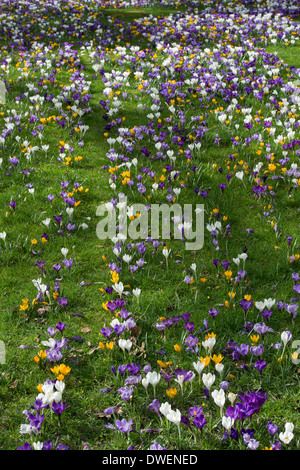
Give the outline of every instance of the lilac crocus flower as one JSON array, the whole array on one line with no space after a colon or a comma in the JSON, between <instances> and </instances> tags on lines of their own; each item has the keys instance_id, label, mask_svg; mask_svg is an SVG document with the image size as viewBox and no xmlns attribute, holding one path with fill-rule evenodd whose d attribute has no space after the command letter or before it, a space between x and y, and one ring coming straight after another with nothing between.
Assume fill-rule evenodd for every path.
<instances>
[{"instance_id":1,"label":"lilac crocus flower","mask_svg":"<svg viewBox=\"0 0 300 470\"><path fill-rule=\"evenodd\" d=\"M256 346L252 346L250 349L251 353L255 356L257 357L262 355L264 351L264 349L263 345L260 345Z\"/></svg>"},{"instance_id":2,"label":"lilac crocus flower","mask_svg":"<svg viewBox=\"0 0 300 470\"><path fill-rule=\"evenodd\" d=\"M297 295L300 295L300 284L296 283L294 287L293 286L294 293L295 291Z\"/></svg>"},{"instance_id":3,"label":"lilac crocus flower","mask_svg":"<svg viewBox=\"0 0 300 470\"><path fill-rule=\"evenodd\" d=\"M247 447L251 450L255 450L257 449L259 445L259 441L258 441L254 439L250 439L247 443Z\"/></svg>"},{"instance_id":4,"label":"lilac crocus flower","mask_svg":"<svg viewBox=\"0 0 300 470\"><path fill-rule=\"evenodd\" d=\"M132 428L132 422L131 418L128 422L124 419L120 420L116 420L115 424L117 429L121 432L127 435L131 430Z\"/></svg>"},{"instance_id":5,"label":"lilac crocus flower","mask_svg":"<svg viewBox=\"0 0 300 470\"><path fill-rule=\"evenodd\" d=\"M159 411L160 405L160 403L158 399L154 399L150 404L150 405L147 407L151 410L155 412L160 416L161 416Z\"/></svg>"},{"instance_id":6,"label":"lilac crocus flower","mask_svg":"<svg viewBox=\"0 0 300 470\"><path fill-rule=\"evenodd\" d=\"M64 259L63 262L63 263L68 269L70 273L71 268L73 264L73 259L67 260L68 259Z\"/></svg>"},{"instance_id":7,"label":"lilac crocus flower","mask_svg":"<svg viewBox=\"0 0 300 470\"><path fill-rule=\"evenodd\" d=\"M285 309L291 316L293 321L295 319L297 315L298 305L299 304L295 304L291 303L292 304L285 304Z\"/></svg>"}]
</instances>

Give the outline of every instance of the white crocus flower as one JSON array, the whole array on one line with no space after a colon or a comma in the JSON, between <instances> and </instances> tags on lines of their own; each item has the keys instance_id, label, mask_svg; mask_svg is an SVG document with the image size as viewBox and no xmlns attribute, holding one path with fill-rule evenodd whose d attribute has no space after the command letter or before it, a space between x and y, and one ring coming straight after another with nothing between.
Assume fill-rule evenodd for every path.
<instances>
[{"instance_id":1,"label":"white crocus flower","mask_svg":"<svg viewBox=\"0 0 300 470\"><path fill-rule=\"evenodd\" d=\"M165 246L162 251L162 253L165 257L167 259L169 257L171 250L172 249L168 250Z\"/></svg>"},{"instance_id":2,"label":"white crocus flower","mask_svg":"<svg viewBox=\"0 0 300 470\"><path fill-rule=\"evenodd\" d=\"M37 441L39 442L33 442L33 449L36 450L43 450L43 442Z\"/></svg>"},{"instance_id":3,"label":"white crocus flower","mask_svg":"<svg viewBox=\"0 0 300 470\"><path fill-rule=\"evenodd\" d=\"M56 379L55 386L56 390L62 394L65 388L65 383L63 381L57 380Z\"/></svg>"},{"instance_id":4,"label":"white crocus flower","mask_svg":"<svg viewBox=\"0 0 300 470\"><path fill-rule=\"evenodd\" d=\"M42 341L41 343L42 345L50 348L50 349L54 348L56 344L56 340L53 338L49 338L49 340L47 341Z\"/></svg>"},{"instance_id":5,"label":"white crocus flower","mask_svg":"<svg viewBox=\"0 0 300 470\"><path fill-rule=\"evenodd\" d=\"M135 290L134 288L132 292L134 296L138 299L141 293L141 289L137 288Z\"/></svg>"},{"instance_id":6,"label":"white crocus flower","mask_svg":"<svg viewBox=\"0 0 300 470\"><path fill-rule=\"evenodd\" d=\"M116 317L114 320L113 319L111 323L110 321L110 325L114 330L114 327L118 324L120 324L120 322Z\"/></svg>"},{"instance_id":7,"label":"white crocus flower","mask_svg":"<svg viewBox=\"0 0 300 470\"><path fill-rule=\"evenodd\" d=\"M228 395L228 399L230 402L232 406L233 406L235 399L236 401L237 394L232 393L234 392L229 392Z\"/></svg>"},{"instance_id":8,"label":"white crocus flower","mask_svg":"<svg viewBox=\"0 0 300 470\"><path fill-rule=\"evenodd\" d=\"M70 218L71 216L72 218L72 215L74 211L75 210L71 207L67 207L69 208L66 208L66 211Z\"/></svg>"},{"instance_id":9,"label":"white crocus flower","mask_svg":"<svg viewBox=\"0 0 300 470\"><path fill-rule=\"evenodd\" d=\"M257 302L255 302L255 304L256 308L260 311L264 310L265 307L265 303L261 301Z\"/></svg>"},{"instance_id":10,"label":"white crocus flower","mask_svg":"<svg viewBox=\"0 0 300 470\"><path fill-rule=\"evenodd\" d=\"M185 376L183 375L177 375L177 379L174 380L179 384L179 385L181 389L182 392L183 390L183 384Z\"/></svg>"},{"instance_id":11,"label":"white crocus flower","mask_svg":"<svg viewBox=\"0 0 300 470\"><path fill-rule=\"evenodd\" d=\"M199 362L193 362L193 366L198 374L199 374L199 379L200 381L201 374L204 368L205 368L205 364L204 360L203 362L197 361Z\"/></svg>"},{"instance_id":12,"label":"white crocus flower","mask_svg":"<svg viewBox=\"0 0 300 470\"><path fill-rule=\"evenodd\" d=\"M22 424L20 427L20 433L23 434L38 434L38 429L28 424Z\"/></svg>"},{"instance_id":13,"label":"white crocus flower","mask_svg":"<svg viewBox=\"0 0 300 470\"><path fill-rule=\"evenodd\" d=\"M270 298L268 299L264 299L264 304L267 309L271 309L275 303L277 301L274 299Z\"/></svg>"},{"instance_id":14,"label":"white crocus flower","mask_svg":"<svg viewBox=\"0 0 300 470\"><path fill-rule=\"evenodd\" d=\"M290 340L292 336L290 332L285 331L283 333L282 331L281 338L282 343L283 342L284 346L285 348L287 344Z\"/></svg>"},{"instance_id":15,"label":"white crocus flower","mask_svg":"<svg viewBox=\"0 0 300 470\"><path fill-rule=\"evenodd\" d=\"M294 424L290 422L287 422L285 425L285 432L288 432L293 433L294 429Z\"/></svg>"},{"instance_id":16,"label":"white crocus flower","mask_svg":"<svg viewBox=\"0 0 300 470\"><path fill-rule=\"evenodd\" d=\"M147 388L149 384L148 380L146 379L148 378L143 378L142 380L142 384L147 391Z\"/></svg>"},{"instance_id":17,"label":"white crocus flower","mask_svg":"<svg viewBox=\"0 0 300 470\"><path fill-rule=\"evenodd\" d=\"M210 354L211 353L214 346L216 342L216 338L214 337L209 337L208 339L202 342L202 344L208 354Z\"/></svg>"}]
</instances>

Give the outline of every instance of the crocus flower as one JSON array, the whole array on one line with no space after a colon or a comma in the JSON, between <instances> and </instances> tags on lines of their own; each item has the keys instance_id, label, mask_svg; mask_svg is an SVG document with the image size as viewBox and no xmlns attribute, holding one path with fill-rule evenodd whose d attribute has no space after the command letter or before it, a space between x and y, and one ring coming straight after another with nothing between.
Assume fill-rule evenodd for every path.
<instances>
[{"instance_id":1,"label":"crocus flower","mask_svg":"<svg viewBox=\"0 0 300 470\"><path fill-rule=\"evenodd\" d=\"M220 407L220 411L222 417L223 414L223 409L225 402L225 393L223 389L219 389L221 390L214 390L211 395L213 398L216 405Z\"/></svg>"},{"instance_id":2,"label":"crocus flower","mask_svg":"<svg viewBox=\"0 0 300 470\"><path fill-rule=\"evenodd\" d=\"M193 423L197 428L201 430L206 424L206 419L204 415L203 414L193 419Z\"/></svg>"},{"instance_id":3,"label":"crocus flower","mask_svg":"<svg viewBox=\"0 0 300 470\"><path fill-rule=\"evenodd\" d=\"M152 372L148 372L146 376L146 380L153 386L154 392L154 396L155 394L156 387L159 382L161 377L160 374L154 371Z\"/></svg>"},{"instance_id":4,"label":"crocus flower","mask_svg":"<svg viewBox=\"0 0 300 470\"><path fill-rule=\"evenodd\" d=\"M203 383L208 390L210 390L211 387L215 381L215 375L210 373L207 373L202 375L202 379Z\"/></svg>"},{"instance_id":5,"label":"crocus flower","mask_svg":"<svg viewBox=\"0 0 300 470\"><path fill-rule=\"evenodd\" d=\"M121 432L125 434L126 435L129 433L132 428L132 422L131 418L128 422L124 419L120 420L116 420L115 424L117 429Z\"/></svg>"},{"instance_id":6,"label":"crocus flower","mask_svg":"<svg viewBox=\"0 0 300 470\"><path fill-rule=\"evenodd\" d=\"M272 421L269 421L266 426L266 427L271 435L272 436L274 436L278 430L278 426L277 426L272 423Z\"/></svg>"}]
</instances>

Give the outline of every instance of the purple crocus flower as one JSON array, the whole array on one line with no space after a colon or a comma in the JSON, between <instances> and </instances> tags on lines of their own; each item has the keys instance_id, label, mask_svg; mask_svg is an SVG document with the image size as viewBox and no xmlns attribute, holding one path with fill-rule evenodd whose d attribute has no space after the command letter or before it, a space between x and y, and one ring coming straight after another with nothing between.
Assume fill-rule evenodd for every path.
<instances>
[{"instance_id":1,"label":"purple crocus flower","mask_svg":"<svg viewBox=\"0 0 300 470\"><path fill-rule=\"evenodd\" d=\"M188 323L184 325L184 328L191 333L194 329L194 323L192 322L188 322Z\"/></svg>"},{"instance_id":2,"label":"purple crocus flower","mask_svg":"<svg viewBox=\"0 0 300 470\"><path fill-rule=\"evenodd\" d=\"M63 216L61 215L57 216L53 216L53 218L58 225L60 227L62 220Z\"/></svg>"},{"instance_id":3,"label":"purple crocus flower","mask_svg":"<svg viewBox=\"0 0 300 470\"><path fill-rule=\"evenodd\" d=\"M203 408L196 405L195 405L189 409L187 413L189 415L193 418L201 417L203 413Z\"/></svg>"},{"instance_id":4,"label":"purple crocus flower","mask_svg":"<svg viewBox=\"0 0 300 470\"><path fill-rule=\"evenodd\" d=\"M300 284L296 283L294 287L293 286L294 293L295 291L297 295L300 295Z\"/></svg>"},{"instance_id":5,"label":"purple crocus flower","mask_svg":"<svg viewBox=\"0 0 300 470\"><path fill-rule=\"evenodd\" d=\"M56 324L56 328L62 333L62 332L65 328L66 327L65 323L61 322L59 322Z\"/></svg>"},{"instance_id":6,"label":"purple crocus flower","mask_svg":"<svg viewBox=\"0 0 300 470\"><path fill-rule=\"evenodd\" d=\"M69 450L69 446L65 445L61 443L59 443L57 447L57 450Z\"/></svg>"},{"instance_id":7,"label":"purple crocus flower","mask_svg":"<svg viewBox=\"0 0 300 470\"><path fill-rule=\"evenodd\" d=\"M114 327L114 331L118 337L119 336L124 332L124 331L126 327L124 326L126 325L120 324L116 324Z\"/></svg>"},{"instance_id":8,"label":"purple crocus flower","mask_svg":"<svg viewBox=\"0 0 300 470\"><path fill-rule=\"evenodd\" d=\"M32 448L30 444L26 442L23 446L19 446L18 449L19 450L32 450Z\"/></svg>"},{"instance_id":9,"label":"purple crocus flower","mask_svg":"<svg viewBox=\"0 0 300 470\"><path fill-rule=\"evenodd\" d=\"M173 376L172 374L168 373L164 374L166 373L161 373L161 375L167 383L169 388L170 386L170 382Z\"/></svg>"},{"instance_id":10,"label":"purple crocus flower","mask_svg":"<svg viewBox=\"0 0 300 470\"><path fill-rule=\"evenodd\" d=\"M51 327L49 327L47 331L47 333L50 334L48 335L52 337L54 336L56 332L55 328Z\"/></svg>"},{"instance_id":11,"label":"purple crocus flower","mask_svg":"<svg viewBox=\"0 0 300 470\"><path fill-rule=\"evenodd\" d=\"M273 312L271 311L273 310L269 310L267 309L265 310L264 310L260 312L263 317L264 318L268 320L269 320L269 319L271 316Z\"/></svg>"},{"instance_id":12,"label":"purple crocus flower","mask_svg":"<svg viewBox=\"0 0 300 470\"><path fill-rule=\"evenodd\" d=\"M278 427L271 422L273 421L269 421L266 426L266 427L271 435L272 436L274 436L278 430Z\"/></svg>"},{"instance_id":13,"label":"purple crocus flower","mask_svg":"<svg viewBox=\"0 0 300 470\"><path fill-rule=\"evenodd\" d=\"M119 365L118 370L119 374L122 375L124 374L127 369L127 365Z\"/></svg>"},{"instance_id":14,"label":"purple crocus flower","mask_svg":"<svg viewBox=\"0 0 300 470\"><path fill-rule=\"evenodd\" d=\"M53 269L57 272L59 272L62 268L62 266L58 263L54 265L53 264Z\"/></svg>"},{"instance_id":15,"label":"purple crocus flower","mask_svg":"<svg viewBox=\"0 0 300 470\"><path fill-rule=\"evenodd\" d=\"M43 443L43 447L42 450L50 450L52 449L52 445L53 445L51 441L47 441Z\"/></svg>"},{"instance_id":16,"label":"purple crocus flower","mask_svg":"<svg viewBox=\"0 0 300 470\"><path fill-rule=\"evenodd\" d=\"M229 386L229 382L225 381L222 381L219 385L221 389L223 389L225 391L227 390Z\"/></svg>"},{"instance_id":17,"label":"purple crocus flower","mask_svg":"<svg viewBox=\"0 0 300 470\"><path fill-rule=\"evenodd\" d=\"M181 416L181 423L190 428L191 424L190 422L190 418L187 416Z\"/></svg>"},{"instance_id":18,"label":"purple crocus flower","mask_svg":"<svg viewBox=\"0 0 300 470\"><path fill-rule=\"evenodd\" d=\"M265 361L261 360L258 361L251 365L261 374L264 368L266 367L267 363Z\"/></svg>"},{"instance_id":19,"label":"purple crocus flower","mask_svg":"<svg viewBox=\"0 0 300 470\"><path fill-rule=\"evenodd\" d=\"M257 357L262 355L264 351L264 349L263 345L260 345L256 346L252 346L250 349L251 353L255 356Z\"/></svg>"},{"instance_id":20,"label":"purple crocus flower","mask_svg":"<svg viewBox=\"0 0 300 470\"><path fill-rule=\"evenodd\" d=\"M129 373L134 374L138 374L138 373L140 369L140 364L137 364L133 363L131 364L127 364L127 369Z\"/></svg>"}]
</instances>

